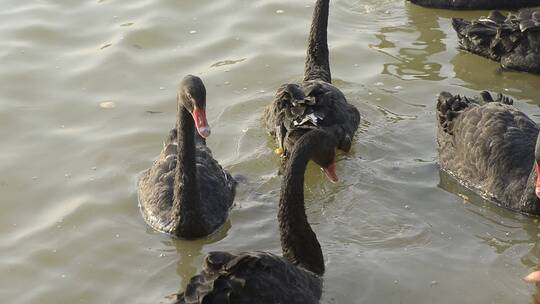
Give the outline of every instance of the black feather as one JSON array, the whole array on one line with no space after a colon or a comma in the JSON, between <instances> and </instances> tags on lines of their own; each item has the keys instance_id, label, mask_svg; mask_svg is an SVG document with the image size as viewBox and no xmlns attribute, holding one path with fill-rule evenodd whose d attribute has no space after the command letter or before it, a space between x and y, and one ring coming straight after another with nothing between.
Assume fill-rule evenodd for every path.
<instances>
[{"instance_id":1,"label":"black feather","mask_svg":"<svg viewBox=\"0 0 540 304\"><path fill-rule=\"evenodd\" d=\"M452 18L452 24L457 34L461 48L472 53L491 59L500 63L505 68L535 73L540 73L540 15L536 12L530 9L522 9L516 14L511 13L505 18L500 12L492 12L489 17L473 21L470 21L458 18Z\"/></svg>"}]
</instances>

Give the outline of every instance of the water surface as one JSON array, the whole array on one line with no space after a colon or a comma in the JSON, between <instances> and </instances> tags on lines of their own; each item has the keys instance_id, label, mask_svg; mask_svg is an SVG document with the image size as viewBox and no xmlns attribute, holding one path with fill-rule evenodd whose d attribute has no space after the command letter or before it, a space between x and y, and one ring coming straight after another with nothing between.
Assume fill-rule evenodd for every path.
<instances>
[{"instance_id":1,"label":"water surface","mask_svg":"<svg viewBox=\"0 0 540 304\"><path fill-rule=\"evenodd\" d=\"M314 1L255 0L101 1L36 0L28 1L4 0L0 6L0 63L0 173L2 211L0 215L0 295L3 303L166 303L166 296L180 290L199 269L205 253L214 250L265 250L280 253L276 216L280 179L276 173L278 158L272 152L274 144L261 128L260 117L278 85L302 78L306 39ZM488 12L458 12L424 9L399 0L332 0L329 33L332 72L335 83L362 112L363 121L351 153L338 155L339 184L330 184L315 166L309 166L306 182L307 214L320 240L326 260L323 303L530 303L534 288L519 280L540 264L538 221L487 204L440 175L437 160L434 108L437 94L442 90L471 95L485 89L505 93L517 99L515 106L536 118L539 114L537 95L540 77L523 73L499 72L497 63L459 51L450 20L452 16L476 18ZM208 142L216 158L233 173L245 175L249 181L238 189L235 207L226 226L209 240L179 241L153 231L144 224L137 207L136 178L151 164L175 118L175 85L187 72L202 76L208 89L208 119L214 131Z\"/></svg>"}]
</instances>

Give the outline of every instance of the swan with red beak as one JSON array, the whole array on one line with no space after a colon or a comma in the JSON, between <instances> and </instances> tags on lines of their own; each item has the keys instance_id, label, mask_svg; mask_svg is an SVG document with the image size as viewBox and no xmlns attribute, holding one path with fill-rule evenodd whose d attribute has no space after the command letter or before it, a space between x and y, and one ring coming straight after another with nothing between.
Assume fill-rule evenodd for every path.
<instances>
[{"instance_id":1,"label":"swan with red beak","mask_svg":"<svg viewBox=\"0 0 540 304\"><path fill-rule=\"evenodd\" d=\"M206 89L201 78L188 74L179 84L177 88L177 110L176 125L169 133L161 152L150 168L141 174L138 184L139 205L144 219L153 229L181 238L192 239L208 236L218 230L226 221L235 196L236 181L213 157L210 149L204 140L211 134L206 117Z\"/></svg>"}]
</instances>

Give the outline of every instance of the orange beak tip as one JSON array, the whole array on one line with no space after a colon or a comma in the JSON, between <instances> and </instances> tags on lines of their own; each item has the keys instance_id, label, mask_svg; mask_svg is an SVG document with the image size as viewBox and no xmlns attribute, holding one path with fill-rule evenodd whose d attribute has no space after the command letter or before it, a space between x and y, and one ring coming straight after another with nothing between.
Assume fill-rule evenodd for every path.
<instances>
[{"instance_id":1,"label":"orange beak tip","mask_svg":"<svg viewBox=\"0 0 540 304\"><path fill-rule=\"evenodd\" d=\"M336 172L336 163L334 162L324 169L323 167L323 170L328 178L332 183L336 183L340 180L339 179Z\"/></svg>"},{"instance_id":2,"label":"orange beak tip","mask_svg":"<svg viewBox=\"0 0 540 304\"><path fill-rule=\"evenodd\" d=\"M206 117L206 113L204 108L199 108L195 107L192 113L196 128L201 137L206 138L210 136L211 132L211 130L208 124Z\"/></svg>"},{"instance_id":3,"label":"orange beak tip","mask_svg":"<svg viewBox=\"0 0 540 304\"><path fill-rule=\"evenodd\" d=\"M536 271L531 273L524 278L522 279L526 282L530 283L534 283L539 284L540 282L540 271Z\"/></svg>"}]
</instances>

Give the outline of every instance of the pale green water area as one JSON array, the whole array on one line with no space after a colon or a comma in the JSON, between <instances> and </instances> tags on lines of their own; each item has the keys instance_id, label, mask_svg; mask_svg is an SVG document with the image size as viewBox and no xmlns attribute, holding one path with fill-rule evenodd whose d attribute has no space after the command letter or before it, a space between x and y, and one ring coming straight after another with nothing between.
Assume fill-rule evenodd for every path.
<instances>
[{"instance_id":1,"label":"pale green water area","mask_svg":"<svg viewBox=\"0 0 540 304\"><path fill-rule=\"evenodd\" d=\"M205 253L214 250L265 250L280 253L276 214L280 183L273 141L265 134L259 119L278 85L302 78L306 40L314 1L258 0L102 0L84 1L62 0L4 0L0 5L0 203L0 303L159 303L184 287L188 279L199 270ZM338 155L339 184L330 184L317 167L310 165L306 181L306 202L309 218L322 245L326 261L323 303L530 303L537 290L520 279L540 265L539 228L536 220L492 206L466 193L460 197L441 188L463 193L445 179L440 182L435 136L435 97L441 90L473 95L484 89L506 93L515 98L517 107L538 120L540 76L510 72L498 73L499 64L458 50L450 17L476 18L488 12L456 12L421 8L401 0L332 0L329 29L331 63L334 82L362 113L363 121L350 153ZM208 143L216 158L234 174L243 174L249 181L239 187L229 223L213 237L199 241L180 241L150 230L138 212L135 179L157 157L167 132L175 123L175 85L188 72L202 77L208 89L208 118L213 131Z\"/></svg>"}]
</instances>

